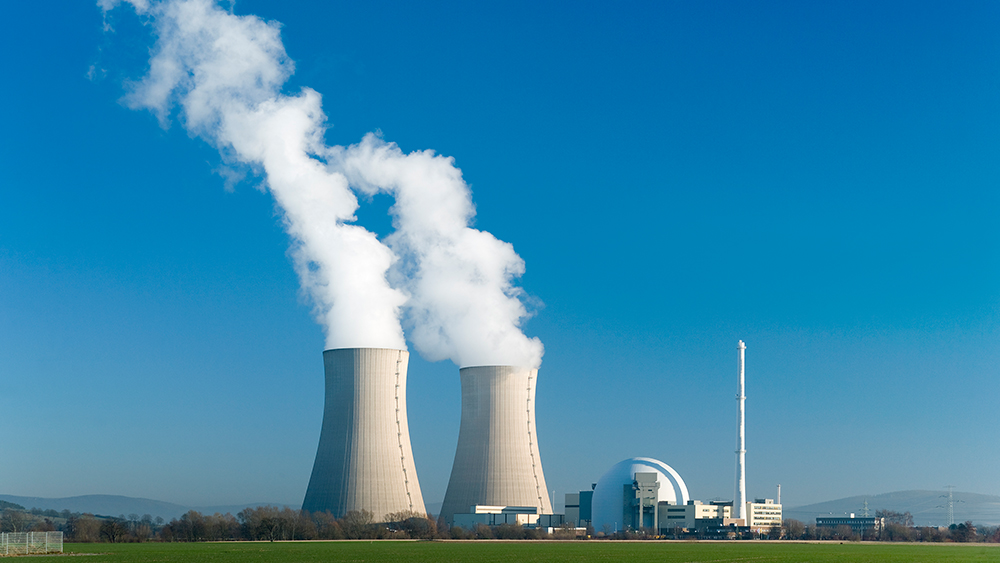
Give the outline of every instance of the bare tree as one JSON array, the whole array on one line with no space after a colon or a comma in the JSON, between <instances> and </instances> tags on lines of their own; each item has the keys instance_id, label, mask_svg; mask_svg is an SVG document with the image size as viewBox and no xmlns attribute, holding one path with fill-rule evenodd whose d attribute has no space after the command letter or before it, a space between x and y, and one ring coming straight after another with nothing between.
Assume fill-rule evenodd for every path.
<instances>
[{"instance_id":1,"label":"bare tree","mask_svg":"<svg viewBox=\"0 0 1000 563\"><path fill-rule=\"evenodd\" d=\"M24 532L28 525L29 519L28 514L22 511L13 509L5 509L0 520L0 530L8 532Z\"/></svg>"},{"instance_id":2,"label":"bare tree","mask_svg":"<svg viewBox=\"0 0 1000 563\"><path fill-rule=\"evenodd\" d=\"M344 534L338 522L329 511L320 512L318 511L311 514L311 518L314 524L316 531L316 536L320 539L344 539Z\"/></svg>"},{"instance_id":3,"label":"bare tree","mask_svg":"<svg viewBox=\"0 0 1000 563\"><path fill-rule=\"evenodd\" d=\"M392 529L399 531L409 538L416 539L434 539L437 535L437 524L433 518L428 515L413 511L403 511L385 515L386 524Z\"/></svg>"},{"instance_id":4,"label":"bare tree","mask_svg":"<svg viewBox=\"0 0 1000 563\"><path fill-rule=\"evenodd\" d=\"M374 521L374 516L372 512L365 510L348 512L339 522L346 538L351 539L377 539L379 528Z\"/></svg>"},{"instance_id":5,"label":"bare tree","mask_svg":"<svg viewBox=\"0 0 1000 563\"><path fill-rule=\"evenodd\" d=\"M805 533L805 526L803 522L795 519L787 519L783 521L782 525L784 529L785 535L788 539L801 539Z\"/></svg>"},{"instance_id":6,"label":"bare tree","mask_svg":"<svg viewBox=\"0 0 1000 563\"><path fill-rule=\"evenodd\" d=\"M127 527L120 520L111 518L106 520L100 525L99 532L100 538L111 543L120 543L128 534Z\"/></svg>"}]
</instances>

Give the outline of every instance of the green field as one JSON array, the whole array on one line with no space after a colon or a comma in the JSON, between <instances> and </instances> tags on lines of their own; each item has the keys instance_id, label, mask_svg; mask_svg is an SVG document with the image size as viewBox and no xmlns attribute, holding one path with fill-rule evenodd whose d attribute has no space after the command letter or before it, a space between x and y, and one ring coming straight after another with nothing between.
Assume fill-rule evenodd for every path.
<instances>
[{"instance_id":1,"label":"green field","mask_svg":"<svg viewBox=\"0 0 1000 563\"><path fill-rule=\"evenodd\" d=\"M877 563L964 562L1000 562L1000 544L897 544L754 542L691 543L685 542L618 542L596 541L561 542L494 541L450 542L343 541L339 542L294 542L94 544L65 544L65 553L91 554L78 561L87 563L110 562L130 563L211 562L223 563L234 562L353 562L451 562L498 563L598 561L603 562L756 562L836 563L849 562ZM65 561L64 556L32 557L32 561Z\"/></svg>"}]
</instances>

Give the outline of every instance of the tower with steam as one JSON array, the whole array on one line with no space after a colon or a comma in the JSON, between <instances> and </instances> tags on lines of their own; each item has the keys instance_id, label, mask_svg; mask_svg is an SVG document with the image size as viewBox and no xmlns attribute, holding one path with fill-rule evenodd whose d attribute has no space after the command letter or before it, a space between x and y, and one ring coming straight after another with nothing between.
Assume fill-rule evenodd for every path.
<instances>
[{"instance_id":1,"label":"tower with steam","mask_svg":"<svg viewBox=\"0 0 1000 563\"><path fill-rule=\"evenodd\" d=\"M313 470L302 507L306 511L329 511L338 518L353 510L369 510L377 520L390 513L403 511L426 512L417 478L409 436L405 401L408 351L380 348L342 348L327 350L323 353L326 379L325 406L322 429Z\"/></svg>"},{"instance_id":2,"label":"tower with steam","mask_svg":"<svg viewBox=\"0 0 1000 563\"><path fill-rule=\"evenodd\" d=\"M745 444L745 370L744 366L746 345L740 340L737 347L738 353L738 391L736 397L738 404L738 427L736 457L736 494L734 502L734 518L746 520L746 502L747 498L746 491L745 460L746 449Z\"/></svg>"},{"instance_id":3,"label":"tower with steam","mask_svg":"<svg viewBox=\"0 0 1000 563\"><path fill-rule=\"evenodd\" d=\"M440 515L450 524L455 514L466 513L475 505L536 507L539 514L552 514L552 507L548 496L540 458L535 423L535 395L538 370L508 366L479 366L462 368L460 372L462 395L461 421L459 439L451 475Z\"/></svg>"}]
</instances>

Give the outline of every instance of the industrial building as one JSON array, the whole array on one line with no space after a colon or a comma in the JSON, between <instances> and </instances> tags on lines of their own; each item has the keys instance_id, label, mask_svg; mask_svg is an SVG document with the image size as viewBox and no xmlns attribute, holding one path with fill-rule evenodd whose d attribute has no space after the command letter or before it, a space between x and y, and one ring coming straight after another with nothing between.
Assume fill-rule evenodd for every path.
<instances>
[{"instance_id":1,"label":"industrial building","mask_svg":"<svg viewBox=\"0 0 1000 563\"><path fill-rule=\"evenodd\" d=\"M453 515L452 525L468 529L474 529L477 525L496 526L507 524L521 525L525 527L547 529L561 527L565 522L563 514L539 514L537 507L491 506L478 505L471 507L471 513L457 513Z\"/></svg>"},{"instance_id":2,"label":"industrial building","mask_svg":"<svg viewBox=\"0 0 1000 563\"><path fill-rule=\"evenodd\" d=\"M746 509L747 521L746 525L754 532L760 533L768 531L776 527L780 527L782 523L782 508L780 503L776 503L773 499L759 498L745 504Z\"/></svg>"},{"instance_id":3,"label":"industrial building","mask_svg":"<svg viewBox=\"0 0 1000 563\"><path fill-rule=\"evenodd\" d=\"M848 517L844 516L832 517L820 517L816 518L816 527L835 528L842 526L846 526L850 528L852 532L860 535L875 534L879 533L885 526L885 519L873 517L857 517L852 512Z\"/></svg>"},{"instance_id":4,"label":"industrial building","mask_svg":"<svg viewBox=\"0 0 1000 563\"><path fill-rule=\"evenodd\" d=\"M744 504L745 519L734 518L733 501L713 501L707 504L701 501L689 499L685 484L678 474L665 463L648 458L631 458L613 466L594 487L593 491L566 494L566 523L578 526L592 525L596 532L608 533L617 531L647 529L659 534L675 533L679 530L687 532L728 529L738 533L751 531L761 533L781 525L782 517L781 506L772 499L759 498Z\"/></svg>"},{"instance_id":5,"label":"industrial building","mask_svg":"<svg viewBox=\"0 0 1000 563\"><path fill-rule=\"evenodd\" d=\"M689 499L687 488L680 476L673 468L658 460L640 457L623 460L607 471L598 481L593 490L592 507L592 527L599 532L611 532L624 529L657 528L659 519L658 506L662 503L676 505L686 504Z\"/></svg>"},{"instance_id":6,"label":"industrial building","mask_svg":"<svg viewBox=\"0 0 1000 563\"><path fill-rule=\"evenodd\" d=\"M578 493L567 493L565 496L565 521L575 526L584 528L592 525L592 510L593 490L589 491L581 491ZM596 482L592 487L596 487Z\"/></svg>"},{"instance_id":7,"label":"industrial building","mask_svg":"<svg viewBox=\"0 0 1000 563\"><path fill-rule=\"evenodd\" d=\"M615 465L593 486L593 490L566 494L566 523L578 526L592 526L595 532L648 529L658 533L673 533L678 530L719 535L723 533L766 532L782 524L782 511L780 500L761 498L747 501L746 485L745 386L745 344L739 340L737 347L737 394L736 486L734 501L713 501L707 504L690 498L685 484L678 473L664 462L649 458L630 458Z\"/></svg>"},{"instance_id":8,"label":"industrial building","mask_svg":"<svg viewBox=\"0 0 1000 563\"><path fill-rule=\"evenodd\" d=\"M740 523L732 519L732 501L714 501L706 504L698 500L691 500L683 505L666 505L661 508L660 530L670 531L677 528L692 530L711 525L716 526L727 526Z\"/></svg>"},{"instance_id":9,"label":"industrial building","mask_svg":"<svg viewBox=\"0 0 1000 563\"><path fill-rule=\"evenodd\" d=\"M460 371L462 394L461 420L458 444L451 474L440 515L448 525L454 524L454 515L474 513L474 506L534 507L539 515L552 514L541 462L535 425L535 394L537 383L537 370L507 366L463 367Z\"/></svg>"},{"instance_id":10,"label":"industrial building","mask_svg":"<svg viewBox=\"0 0 1000 563\"><path fill-rule=\"evenodd\" d=\"M646 529L658 533L712 530L725 533L764 532L782 524L781 504L770 499L746 500L745 463L745 343L738 341L736 484L735 501L714 501L707 504L691 499L683 479L672 467L659 460L642 457L626 459L613 466L588 491L566 494L566 515L554 515L544 479L535 424L535 398L538 370L506 366L477 366L461 368L462 406L458 445L440 516L449 524L470 528L480 525L516 524L535 527L590 526L597 532ZM323 425L313 471L302 507L307 511L329 511L338 518L353 510L369 510L378 519L397 511L425 512L411 452L405 402L408 353L402 350L367 348L325 350L326 392Z\"/></svg>"},{"instance_id":11,"label":"industrial building","mask_svg":"<svg viewBox=\"0 0 1000 563\"><path fill-rule=\"evenodd\" d=\"M351 511L368 510L379 520L389 513L407 511L426 513L413 459L407 420L406 399L407 351L377 348L344 348L328 350L323 353L326 384L324 415L316 458L302 508L308 511L328 511L338 518Z\"/></svg>"}]
</instances>

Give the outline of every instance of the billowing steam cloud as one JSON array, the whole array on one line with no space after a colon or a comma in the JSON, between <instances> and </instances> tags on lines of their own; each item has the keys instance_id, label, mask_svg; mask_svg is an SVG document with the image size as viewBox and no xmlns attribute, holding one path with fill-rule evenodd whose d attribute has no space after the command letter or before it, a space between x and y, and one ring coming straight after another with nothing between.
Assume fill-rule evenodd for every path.
<instances>
[{"instance_id":1,"label":"billowing steam cloud","mask_svg":"<svg viewBox=\"0 0 1000 563\"><path fill-rule=\"evenodd\" d=\"M524 272L524 263L510 244L468 226L475 214L469 189L452 160L427 151L405 154L396 146L369 133L357 146L331 148L329 155L330 166L343 172L352 184L369 195L382 190L393 195L396 203L392 208L396 230L386 241L403 260L395 264L390 273L391 281L410 295L407 307L410 338L422 355L433 361L451 357L459 366L511 364L538 368L542 354L542 344L537 338L529 339L519 330L519 323L529 315L518 297L522 291L511 283Z\"/></svg>"},{"instance_id":2,"label":"billowing steam cloud","mask_svg":"<svg viewBox=\"0 0 1000 563\"><path fill-rule=\"evenodd\" d=\"M294 240L293 257L303 286L315 304L317 315L327 330L327 347L406 347L398 316L406 295L387 284L386 273L395 257L371 232L350 223L359 204L343 175L328 171L314 156L327 150L322 140L324 117L318 92L306 88L297 96L285 96L279 91L294 69L280 39L278 26L253 17L235 17L207 0L185 0L157 3L129 0L138 13L150 16L157 38L147 75L132 87L125 100L132 108L150 108L165 123L174 104L179 104L185 128L216 146L229 159L263 168L268 186L282 210L286 229ZM117 4L117 0L102 0L99 5L106 10Z\"/></svg>"},{"instance_id":3,"label":"billowing steam cloud","mask_svg":"<svg viewBox=\"0 0 1000 563\"><path fill-rule=\"evenodd\" d=\"M524 263L509 244L468 226L475 213L469 189L452 160L427 151L405 154L396 146L370 134L351 147L328 147L323 140L326 120L318 93L306 87L295 97L281 92L294 67L281 42L278 26L253 16L237 16L217 6L214 0L126 0L140 14L148 17L157 38L146 77L131 85L125 101L132 107L151 110L166 124L175 105L187 130L214 145L227 160L263 170L267 185L283 212L284 223L293 240L292 255L303 286L315 304L317 316L327 331L327 347L406 347L400 320L403 310L412 341L424 356L432 360L450 358L460 366L502 364L538 367L543 345L521 333L520 325L528 316L513 280L524 272ZM354 223L358 202L352 187L366 194L388 193L395 197L394 213L396 230L383 245L374 234ZM98 0L98 5L107 13L122 0Z\"/></svg>"}]
</instances>

